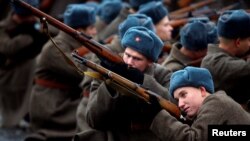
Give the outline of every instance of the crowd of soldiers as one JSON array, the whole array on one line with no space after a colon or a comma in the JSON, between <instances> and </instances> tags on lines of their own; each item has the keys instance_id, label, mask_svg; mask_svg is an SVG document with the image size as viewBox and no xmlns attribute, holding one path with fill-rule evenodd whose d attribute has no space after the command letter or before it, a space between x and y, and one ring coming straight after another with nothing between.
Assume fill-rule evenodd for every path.
<instances>
[{"instance_id":1,"label":"crowd of soldiers","mask_svg":"<svg viewBox=\"0 0 250 141\"><path fill-rule=\"evenodd\" d=\"M64 25L70 27L82 36L86 35L91 40L120 57L122 63L114 62L91 50L87 44L77 40L78 36L73 36L49 22L42 22L41 17L37 17L27 8L13 1L1 0L0 43L0 128L8 128L17 127L30 131L24 141L144 141L176 140L180 141L193 140L199 141L208 139L208 125L250 125L250 91L249 87L250 75L250 27L249 0L206 0L207 3L201 6L196 5L203 1L193 0L114 0L88 1L76 0L72 1L28 0L22 1L51 16ZM139 92L124 85L110 75L111 72L123 77L131 84L143 89L152 91L157 95L149 94L147 99L137 96ZM71 53L76 53L80 56L110 71L107 75L98 73L93 69L76 61ZM180 110L180 117L176 117L161 104L159 97L172 103Z\"/></svg>"}]
</instances>

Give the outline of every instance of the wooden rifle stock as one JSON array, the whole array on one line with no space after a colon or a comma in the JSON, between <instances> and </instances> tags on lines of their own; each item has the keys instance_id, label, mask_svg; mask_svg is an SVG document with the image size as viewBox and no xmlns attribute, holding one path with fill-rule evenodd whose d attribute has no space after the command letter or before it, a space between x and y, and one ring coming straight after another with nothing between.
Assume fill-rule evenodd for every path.
<instances>
[{"instance_id":1,"label":"wooden rifle stock","mask_svg":"<svg viewBox=\"0 0 250 141\"><path fill-rule=\"evenodd\" d=\"M172 47L172 43L168 42L165 42L162 50L163 52L170 53Z\"/></svg>"},{"instance_id":2,"label":"wooden rifle stock","mask_svg":"<svg viewBox=\"0 0 250 141\"><path fill-rule=\"evenodd\" d=\"M155 96L158 100L159 103L163 109L167 110L170 114L174 116L178 119L182 119L181 113L178 107L174 104L167 100L163 98L159 95L149 90L147 90L141 87L137 84L115 73L95 63L88 60L83 57L79 56L75 51L74 53L73 51L72 56L77 62L86 66L97 72L118 84L127 88L135 92L138 94L137 97L141 98L147 102L151 103L150 102L150 96Z\"/></svg>"},{"instance_id":3,"label":"wooden rifle stock","mask_svg":"<svg viewBox=\"0 0 250 141\"><path fill-rule=\"evenodd\" d=\"M183 19L178 19L172 20L168 23L174 28L180 27L186 24L189 20L189 18L181 18Z\"/></svg>"},{"instance_id":4,"label":"wooden rifle stock","mask_svg":"<svg viewBox=\"0 0 250 141\"><path fill-rule=\"evenodd\" d=\"M178 10L176 10L174 11L169 13L170 18L171 17L175 15L181 14L187 12L189 12L204 6L212 3L216 1L214 0L207 0L199 2L198 2L194 4L191 4L190 6L182 8Z\"/></svg>"},{"instance_id":5,"label":"wooden rifle stock","mask_svg":"<svg viewBox=\"0 0 250 141\"><path fill-rule=\"evenodd\" d=\"M178 2L177 2L179 7L182 8L187 6L193 2L193 0L178 0Z\"/></svg>"},{"instance_id":6,"label":"wooden rifle stock","mask_svg":"<svg viewBox=\"0 0 250 141\"><path fill-rule=\"evenodd\" d=\"M191 13L184 13L176 15L173 15L169 17L172 20L176 20L183 19L191 17L200 17L204 16L209 18L211 20L217 20L221 13L226 12L224 11L235 9L239 7L240 5L240 3L238 2L224 7L222 8L220 9L222 10L216 11L212 9L208 9L202 10L197 12L195 11Z\"/></svg>"},{"instance_id":7,"label":"wooden rifle stock","mask_svg":"<svg viewBox=\"0 0 250 141\"><path fill-rule=\"evenodd\" d=\"M217 12L212 12L207 14L210 20L215 21L217 21L221 14L226 11L229 10L230 10L234 9L239 8L240 4L239 2L232 4L222 8L222 9Z\"/></svg>"},{"instance_id":8,"label":"wooden rifle stock","mask_svg":"<svg viewBox=\"0 0 250 141\"><path fill-rule=\"evenodd\" d=\"M98 56L106 59L112 62L117 63L124 63L122 59L119 55L114 53L108 49L104 46L92 39L93 38L89 36L72 28L61 22L51 16L28 4L20 0L11 0L13 4L15 4L22 7L23 8L25 8L31 12L36 16L43 20L45 20L52 25L68 34L78 41Z\"/></svg>"},{"instance_id":9,"label":"wooden rifle stock","mask_svg":"<svg viewBox=\"0 0 250 141\"><path fill-rule=\"evenodd\" d=\"M201 11L202 12L192 14L193 17L188 18L188 15L186 18L174 19L169 22L170 25L174 28L179 27L184 25L192 19L194 18L198 18L204 16L208 17L209 19L213 21L217 21L218 17L219 19L220 14L221 14L226 11L229 10L236 8L241 4L239 3L234 3L234 4L227 6L223 8L217 12L213 10L209 10Z\"/></svg>"}]
</instances>

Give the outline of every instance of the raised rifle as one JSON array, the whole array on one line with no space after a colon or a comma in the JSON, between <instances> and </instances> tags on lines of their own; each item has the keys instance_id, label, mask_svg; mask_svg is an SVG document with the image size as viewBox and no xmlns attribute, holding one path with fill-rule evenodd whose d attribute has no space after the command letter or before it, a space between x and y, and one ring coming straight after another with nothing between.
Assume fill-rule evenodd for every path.
<instances>
[{"instance_id":1,"label":"raised rifle","mask_svg":"<svg viewBox=\"0 0 250 141\"><path fill-rule=\"evenodd\" d=\"M176 16L176 15L188 12L190 12L199 8L213 3L214 2L216 1L214 0L206 0L204 1L198 2L190 5L190 6L179 9L169 13L169 16L172 17Z\"/></svg>"},{"instance_id":2,"label":"raised rifle","mask_svg":"<svg viewBox=\"0 0 250 141\"><path fill-rule=\"evenodd\" d=\"M191 18L184 18L180 19L170 20L169 24L174 28L180 27L186 24L190 19Z\"/></svg>"},{"instance_id":3,"label":"raised rifle","mask_svg":"<svg viewBox=\"0 0 250 141\"><path fill-rule=\"evenodd\" d=\"M185 18L175 19L170 20L169 24L174 28L179 27L184 25L192 19L194 18L203 17L207 17L211 20L213 21L217 21L217 20L222 13L228 10L234 9L238 7L239 7L240 3L234 3L234 4L227 6L223 8L217 12L213 10L204 10L200 12L192 14L192 17L188 18L187 14Z\"/></svg>"},{"instance_id":4,"label":"raised rifle","mask_svg":"<svg viewBox=\"0 0 250 141\"><path fill-rule=\"evenodd\" d=\"M104 76L104 79L109 79L120 86L124 87L129 90L136 93L132 93L134 94L138 97L149 103L150 103L150 96L155 96L157 99L162 108L168 111L170 114L174 116L178 119L183 119L180 110L176 105L165 99L159 95L149 90L147 90L135 83L113 72L95 63L90 61L85 58L78 55L78 53L74 52L73 51L72 56L78 63L79 63L88 67Z\"/></svg>"},{"instance_id":5,"label":"raised rifle","mask_svg":"<svg viewBox=\"0 0 250 141\"><path fill-rule=\"evenodd\" d=\"M119 55L115 54L102 45L97 42L90 37L78 31L77 31L63 23L50 16L26 3L20 0L12 0L12 3L16 4L20 6L29 10L36 16L40 18L42 22L46 21L59 29L70 35L74 38L81 43L91 51L97 55L114 63L124 63L122 59ZM128 88L133 91L134 91L138 94L137 96L143 99L148 103L150 99L150 95L152 95L156 96L159 102L163 109L165 109L174 116L179 119L183 119L183 118L179 109L176 105L167 100L163 98L157 94L149 90L147 90L143 88L131 81L119 75L108 70L103 67L92 62L82 57L75 53L71 55L80 63L98 72L104 76L108 76L109 79L111 79L117 83ZM77 70L80 74L84 74L81 70L74 65L69 58L68 58L63 54L66 60L72 65L77 68Z\"/></svg>"},{"instance_id":6,"label":"raised rifle","mask_svg":"<svg viewBox=\"0 0 250 141\"><path fill-rule=\"evenodd\" d=\"M241 2L237 2L237 3L232 4L224 7L220 10L217 12L213 11L207 14L206 14L209 18L209 19L213 21L217 21L221 14L226 11L229 10L235 9L239 8L241 4L239 3Z\"/></svg>"},{"instance_id":7,"label":"raised rifle","mask_svg":"<svg viewBox=\"0 0 250 141\"><path fill-rule=\"evenodd\" d=\"M224 7L219 10L220 11L216 11L213 9L207 9L199 11L194 11L190 13L185 13L172 16L168 17L172 20L176 20L188 18L193 17L200 17L205 16L211 19L212 20L217 20L221 13L223 13L225 11L239 8L240 7L240 3L238 2L233 4L232 4Z\"/></svg>"},{"instance_id":8,"label":"raised rifle","mask_svg":"<svg viewBox=\"0 0 250 141\"><path fill-rule=\"evenodd\" d=\"M38 17L43 21L45 21L52 25L68 34L78 41L87 48L98 56L107 60L114 63L124 63L122 59L119 55L114 53L103 45L99 43L92 39L93 38L89 36L70 27L56 19L49 15L32 6L21 0L11 0L12 3L28 10L33 14Z\"/></svg>"}]
</instances>

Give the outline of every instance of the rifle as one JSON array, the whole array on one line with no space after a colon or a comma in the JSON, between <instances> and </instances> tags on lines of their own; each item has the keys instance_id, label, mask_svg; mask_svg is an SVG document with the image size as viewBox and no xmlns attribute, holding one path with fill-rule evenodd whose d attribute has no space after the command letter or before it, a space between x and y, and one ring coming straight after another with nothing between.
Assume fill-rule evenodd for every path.
<instances>
[{"instance_id":1,"label":"rifle","mask_svg":"<svg viewBox=\"0 0 250 141\"><path fill-rule=\"evenodd\" d=\"M205 10L198 13L196 13L192 14L193 17L188 18L187 14L186 17L187 18L174 19L169 22L170 25L174 28L179 27L184 25L191 20L191 19L200 17L205 16L209 18L209 19L213 21L217 21L217 20L222 13L228 10L234 9L238 7L239 7L240 3L235 3L231 5L229 5L223 8L217 12L213 10Z\"/></svg>"},{"instance_id":2,"label":"rifle","mask_svg":"<svg viewBox=\"0 0 250 141\"><path fill-rule=\"evenodd\" d=\"M222 8L222 9L217 12L214 11L207 14L210 19L210 20L217 21L221 14L226 11L229 10L235 9L240 7L241 3L240 5L240 2L239 2L232 4Z\"/></svg>"},{"instance_id":3,"label":"rifle","mask_svg":"<svg viewBox=\"0 0 250 141\"><path fill-rule=\"evenodd\" d=\"M183 19L178 19L172 20L168 23L174 28L180 27L186 24L190 19L191 18L181 18Z\"/></svg>"},{"instance_id":4,"label":"rifle","mask_svg":"<svg viewBox=\"0 0 250 141\"><path fill-rule=\"evenodd\" d=\"M106 48L102 45L95 41L90 37L78 31L77 31L61 22L52 17L24 2L20 0L12 0L12 3L16 4L25 8L31 11L35 16L39 17L43 21L48 21L50 24L67 33L80 42L86 47L97 55L106 59L114 63L124 63L122 59L119 55L115 54ZM71 54L76 60L82 64L110 78L120 85L123 85L138 93L138 97L144 98L143 99L148 103L150 99L150 95L154 95L158 100L161 106L168 111L177 118L179 119L183 118L179 109L176 105L172 103L153 92L149 90L146 90L133 82L123 77L108 70L103 67L92 62L82 57L75 53ZM64 56L69 62L72 66L73 65L70 60L70 59ZM82 74L84 73L80 70L77 70Z\"/></svg>"},{"instance_id":5,"label":"rifle","mask_svg":"<svg viewBox=\"0 0 250 141\"><path fill-rule=\"evenodd\" d=\"M210 18L211 20L215 20L219 18L217 17L221 16L219 15L225 11L234 9L239 8L240 4L239 2L232 4L224 7L220 9L217 13L215 10L211 9L207 9L199 11L194 11L191 13L185 13L176 15L169 17L170 19L175 20L184 19L182 18L197 17L206 16Z\"/></svg>"},{"instance_id":6,"label":"rifle","mask_svg":"<svg viewBox=\"0 0 250 141\"><path fill-rule=\"evenodd\" d=\"M78 63L79 63L86 66L99 73L103 76L104 76L108 77L105 79L110 79L117 84L126 88L134 92L135 92L136 96L143 99L144 100L149 103L150 103L150 96L155 96L157 99L162 108L166 110L172 115L176 117L178 119L183 119L180 110L176 105L165 99L159 95L149 90L147 90L143 88L137 84L115 73L95 63L90 61L85 58L78 55L78 53L74 52L73 51L72 56Z\"/></svg>"},{"instance_id":7,"label":"rifle","mask_svg":"<svg viewBox=\"0 0 250 141\"><path fill-rule=\"evenodd\" d=\"M36 8L26 3L21 0L11 0L12 3L22 7L25 8L31 12L42 20L47 22L61 30L68 34L78 41L98 56L106 59L114 63L124 63L122 59L119 55L114 53L107 48L101 44L92 39L93 38L89 36L70 27L54 18L50 16Z\"/></svg>"},{"instance_id":8,"label":"rifle","mask_svg":"<svg viewBox=\"0 0 250 141\"><path fill-rule=\"evenodd\" d=\"M182 8L178 10L176 10L172 12L169 13L169 16L172 17L177 16L175 15L181 14L186 12L190 12L194 10L209 4L213 4L212 3L216 1L214 0L206 0L204 1L198 2L187 7Z\"/></svg>"}]
</instances>

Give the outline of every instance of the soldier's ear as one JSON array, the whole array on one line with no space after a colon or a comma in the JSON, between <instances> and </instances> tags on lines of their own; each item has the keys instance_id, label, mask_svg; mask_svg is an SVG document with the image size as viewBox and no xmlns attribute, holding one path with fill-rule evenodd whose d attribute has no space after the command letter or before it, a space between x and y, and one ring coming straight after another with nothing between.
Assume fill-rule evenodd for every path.
<instances>
[{"instance_id":1,"label":"soldier's ear","mask_svg":"<svg viewBox=\"0 0 250 141\"><path fill-rule=\"evenodd\" d=\"M250 48L250 37L247 38L248 45Z\"/></svg>"},{"instance_id":2,"label":"soldier's ear","mask_svg":"<svg viewBox=\"0 0 250 141\"><path fill-rule=\"evenodd\" d=\"M234 45L237 47L239 47L241 39L239 38L238 38L234 40Z\"/></svg>"},{"instance_id":3,"label":"soldier's ear","mask_svg":"<svg viewBox=\"0 0 250 141\"><path fill-rule=\"evenodd\" d=\"M201 96L204 97L205 97L207 92L205 88L205 87L202 86L200 87L199 88L201 92Z\"/></svg>"}]
</instances>

